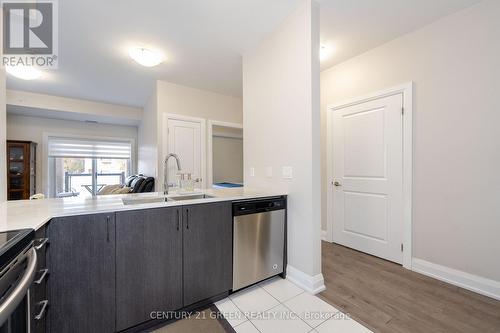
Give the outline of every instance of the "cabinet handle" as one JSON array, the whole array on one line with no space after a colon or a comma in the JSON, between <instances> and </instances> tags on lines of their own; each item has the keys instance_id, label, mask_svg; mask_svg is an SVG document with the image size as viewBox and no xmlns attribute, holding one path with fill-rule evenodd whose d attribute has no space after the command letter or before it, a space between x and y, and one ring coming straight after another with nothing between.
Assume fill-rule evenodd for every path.
<instances>
[{"instance_id":1,"label":"cabinet handle","mask_svg":"<svg viewBox=\"0 0 500 333\"><path fill-rule=\"evenodd\" d=\"M34 283L39 285L40 284L41 284L48 273L48 269L43 269L39 271L40 274L40 272L42 273L40 277L39 279L38 277L38 279L34 281Z\"/></svg>"},{"instance_id":2,"label":"cabinet handle","mask_svg":"<svg viewBox=\"0 0 500 333\"><path fill-rule=\"evenodd\" d=\"M180 228L180 222L179 209L177 209L176 212L177 216L176 229L179 230Z\"/></svg>"},{"instance_id":3,"label":"cabinet handle","mask_svg":"<svg viewBox=\"0 0 500 333\"><path fill-rule=\"evenodd\" d=\"M36 240L39 241L38 245L35 245L35 250L39 251L39 250L43 248L46 243L47 243L49 239L47 238L41 238Z\"/></svg>"},{"instance_id":4,"label":"cabinet handle","mask_svg":"<svg viewBox=\"0 0 500 333\"><path fill-rule=\"evenodd\" d=\"M106 218L106 226L107 238L107 242L110 242L109 233L109 226L110 218L108 215Z\"/></svg>"},{"instance_id":5,"label":"cabinet handle","mask_svg":"<svg viewBox=\"0 0 500 333\"><path fill-rule=\"evenodd\" d=\"M189 209L186 209L186 214L187 212L186 217L186 229L189 229Z\"/></svg>"},{"instance_id":6,"label":"cabinet handle","mask_svg":"<svg viewBox=\"0 0 500 333\"><path fill-rule=\"evenodd\" d=\"M39 313L40 314L35 315L34 319L38 321L38 320L42 319L45 313L46 309L48 305L48 300L44 300L38 303L38 304L42 305L42 307Z\"/></svg>"}]
</instances>

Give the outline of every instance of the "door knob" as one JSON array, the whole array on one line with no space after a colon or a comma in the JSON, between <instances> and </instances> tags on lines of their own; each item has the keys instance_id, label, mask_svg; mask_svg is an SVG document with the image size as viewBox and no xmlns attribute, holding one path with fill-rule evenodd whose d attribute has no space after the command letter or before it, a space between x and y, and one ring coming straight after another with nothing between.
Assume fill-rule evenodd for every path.
<instances>
[{"instance_id":1,"label":"door knob","mask_svg":"<svg viewBox=\"0 0 500 333\"><path fill-rule=\"evenodd\" d=\"M336 181L335 182L334 180L333 185L337 187L342 186L342 184L340 182Z\"/></svg>"}]
</instances>

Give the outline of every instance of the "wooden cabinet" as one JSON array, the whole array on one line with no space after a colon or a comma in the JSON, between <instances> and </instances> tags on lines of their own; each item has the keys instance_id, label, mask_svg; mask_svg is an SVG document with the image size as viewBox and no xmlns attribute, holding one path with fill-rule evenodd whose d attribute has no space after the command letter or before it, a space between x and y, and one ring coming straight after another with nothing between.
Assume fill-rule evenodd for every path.
<instances>
[{"instance_id":1,"label":"wooden cabinet","mask_svg":"<svg viewBox=\"0 0 500 333\"><path fill-rule=\"evenodd\" d=\"M116 212L116 315L117 331L134 326L151 319L150 314L154 311L173 311L182 308L182 244L181 207L175 207L121 212Z\"/></svg>"},{"instance_id":2,"label":"wooden cabinet","mask_svg":"<svg viewBox=\"0 0 500 333\"><path fill-rule=\"evenodd\" d=\"M51 274L47 285L49 302L48 331L53 333L64 332L111 332L124 330L149 321L153 311L175 311L228 292L232 284L232 226L231 201L196 205L125 211L108 214L101 214L56 218L51 221L48 230L49 245L46 263Z\"/></svg>"},{"instance_id":3,"label":"wooden cabinet","mask_svg":"<svg viewBox=\"0 0 500 333\"><path fill-rule=\"evenodd\" d=\"M50 272L48 288L50 306L48 327L50 332L115 332L115 213L109 214L99 214L57 218L53 219L48 228L48 237L50 241L47 259Z\"/></svg>"},{"instance_id":4,"label":"wooden cabinet","mask_svg":"<svg viewBox=\"0 0 500 333\"><path fill-rule=\"evenodd\" d=\"M230 290L232 286L232 215L230 202L223 202L186 206L183 209L183 273L184 307Z\"/></svg>"},{"instance_id":5,"label":"wooden cabinet","mask_svg":"<svg viewBox=\"0 0 500 333\"><path fill-rule=\"evenodd\" d=\"M7 140L7 180L8 200L14 200L29 199L30 196L36 193L36 151L37 143L26 141L17 141Z\"/></svg>"}]
</instances>

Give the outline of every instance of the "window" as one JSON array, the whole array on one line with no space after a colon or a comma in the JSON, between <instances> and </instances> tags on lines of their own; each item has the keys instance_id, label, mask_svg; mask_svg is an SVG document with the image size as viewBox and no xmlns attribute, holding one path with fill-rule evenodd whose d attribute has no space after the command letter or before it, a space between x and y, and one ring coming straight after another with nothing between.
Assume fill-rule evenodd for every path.
<instances>
[{"instance_id":1,"label":"window","mask_svg":"<svg viewBox=\"0 0 500 333\"><path fill-rule=\"evenodd\" d=\"M131 167L131 157L132 145L130 141L108 141L85 139L49 137L48 142L49 171L50 173L49 196L58 197L78 196L87 197L97 195L102 188L107 185L123 184L126 176L130 175Z\"/></svg>"}]
</instances>

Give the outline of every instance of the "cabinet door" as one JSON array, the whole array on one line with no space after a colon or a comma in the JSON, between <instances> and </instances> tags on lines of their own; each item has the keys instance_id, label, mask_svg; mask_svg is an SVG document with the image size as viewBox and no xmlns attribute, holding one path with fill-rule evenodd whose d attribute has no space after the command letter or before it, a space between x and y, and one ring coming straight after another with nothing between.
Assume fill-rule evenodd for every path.
<instances>
[{"instance_id":1,"label":"cabinet door","mask_svg":"<svg viewBox=\"0 0 500 333\"><path fill-rule=\"evenodd\" d=\"M50 332L56 333L63 332L115 332L115 223L114 214L106 214L84 215L71 217L57 218L50 223L48 230L50 244L48 251L48 267L50 271L50 277L48 281L49 297L49 324Z\"/></svg>"},{"instance_id":2,"label":"cabinet door","mask_svg":"<svg viewBox=\"0 0 500 333\"><path fill-rule=\"evenodd\" d=\"M184 265L183 269L184 275L184 307L207 298L215 296L231 289L232 279L232 215L230 202L224 202L187 206L183 208L183 255Z\"/></svg>"},{"instance_id":3,"label":"cabinet door","mask_svg":"<svg viewBox=\"0 0 500 333\"><path fill-rule=\"evenodd\" d=\"M141 323L151 319L150 315L152 311L168 311L180 309L182 305L182 243L181 208L175 207L121 212L117 212L116 233L117 245L116 249L117 307L117 330L122 330Z\"/></svg>"}]
</instances>

